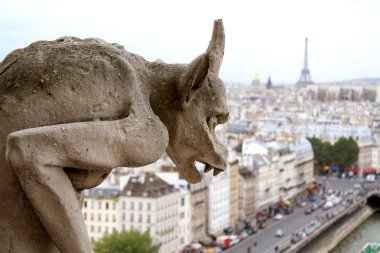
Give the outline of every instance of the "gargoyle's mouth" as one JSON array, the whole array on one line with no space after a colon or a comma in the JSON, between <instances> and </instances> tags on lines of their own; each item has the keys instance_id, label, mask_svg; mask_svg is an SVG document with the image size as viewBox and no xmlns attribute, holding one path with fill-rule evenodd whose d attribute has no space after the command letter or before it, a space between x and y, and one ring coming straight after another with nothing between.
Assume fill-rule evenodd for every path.
<instances>
[{"instance_id":1,"label":"gargoyle's mouth","mask_svg":"<svg viewBox=\"0 0 380 253\"><path fill-rule=\"evenodd\" d=\"M217 168L217 167L205 162L197 161L195 161L190 163L190 168L184 169L187 167L182 167L181 172L182 176L190 183L194 184L198 183L202 180L204 173L206 173L212 170L213 170L213 176L215 176L224 171L224 169ZM196 167L196 163L204 164L204 168L197 166ZM202 168L204 172L203 174L202 172Z\"/></svg>"},{"instance_id":2,"label":"gargoyle's mouth","mask_svg":"<svg viewBox=\"0 0 380 253\"><path fill-rule=\"evenodd\" d=\"M213 170L213 176L217 176L220 173L224 171L224 169L217 168L216 166L213 166L208 163L202 161L198 161L198 162L203 164L205 165L204 169L204 173L208 173L209 171Z\"/></svg>"},{"instance_id":3,"label":"gargoyle's mouth","mask_svg":"<svg viewBox=\"0 0 380 253\"><path fill-rule=\"evenodd\" d=\"M209 164L206 164L204 169L204 173L206 173L212 170L213 170L213 176L217 176L220 173L224 171L224 170L217 168L214 167Z\"/></svg>"}]
</instances>

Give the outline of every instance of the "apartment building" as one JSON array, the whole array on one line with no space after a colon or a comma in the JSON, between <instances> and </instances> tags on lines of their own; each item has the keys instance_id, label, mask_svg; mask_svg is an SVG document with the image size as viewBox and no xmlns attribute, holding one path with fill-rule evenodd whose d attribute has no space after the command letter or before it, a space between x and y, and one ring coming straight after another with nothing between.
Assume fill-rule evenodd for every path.
<instances>
[{"instance_id":1,"label":"apartment building","mask_svg":"<svg viewBox=\"0 0 380 253\"><path fill-rule=\"evenodd\" d=\"M82 211L87 228L89 236L92 241L96 241L103 237L104 234L108 233L112 233L114 231L120 231L119 214L119 201L118 197L120 192L117 188L108 185L103 188L95 188L84 191L85 198L83 207Z\"/></svg>"},{"instance_id":2,"label":"apartment building","mask_svg":"<svg viewBox=\"0 0 380 253\"><path fill-rule=\"evenodd\" d=\"M230 163L229 162L229 167L226 169L229 170L230 178L230 212L229 210L230 216L230 223L231 227L236 227L234 226L238 223L239 213L239 164L238 160L236 160Z\"/></svg>"},{"instance_id":3,"label":"apartment building","mask_svg":"<svg viewBox=\"0 0 380 253\"><path fill-rule=\"evenodd\" d=\"M238 197L239 195L238 204L239 211L238 216L240 220L246 219L251 220L255 217L256 209L256 194L255 190L256 188L256 184L254 172L246 167L242 167L238 169L239 175L239 186Z\"/></svg>"},{"instance_id":4,"label":"apartment building","mask_svg":"<svg viewBox=\"0 0 380 253\"><path fill-rule=\"evenodd\" d=\"M208 197L208 208L207 213L208 217L207 224L207 232L214 235L222 232L224 228L230 226L230 170L226 170L218 175L212 177L209 184L207 193Z\"/></svg>"},{"instance_id":5,"label":"apartment building","mask_svg":"<svg viewBox=\"0 0 380 253\"><path fill-rule=\"evenodd\" d=\"M159 253L166 253L177 252L179 247L178 232L180 193L174 186L169 184L153 173L146 173L131 177L121 193L119 199L121 203L121 224L122 230L137 230L141 232L148 231L154 242L162 244Z\"/></svg>"},{"instance_id":6,"label":"apartment building","mask_svg":"<svg viewBox=\"0 0 380 253\"><path fill-rule=\"evenodd\" d=\"M104 236L104 234L114 231L125 231L136 230L142 232L148 232L155 243L161 243L160 253L171 253L177 252L180 246L180 236L178 224L180 224L180 212L185 208L180 209L181 198L179 190L173 185L169 184L153 173L146 172L137 175L129 176L125 187L120 191L118 186L114 186L107 184L102 184L101 187L91 189L85 191L85 197L83 213L88 232L91 240L98 240ZM187 200L189 203L189 196Z\"/></svg>"}]
</instances>

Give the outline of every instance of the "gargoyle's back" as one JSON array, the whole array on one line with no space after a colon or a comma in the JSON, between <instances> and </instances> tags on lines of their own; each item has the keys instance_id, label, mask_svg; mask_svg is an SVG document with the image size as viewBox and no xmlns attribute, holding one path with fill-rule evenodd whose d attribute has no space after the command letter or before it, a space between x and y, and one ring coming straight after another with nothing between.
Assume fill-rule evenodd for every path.
<instances>
[{"instance_id":1,"label":"gargoyle's back","mask_svg":"<svg viewBox=\"0 0 380 253\"><path fill-rule=\"evenodd\" d=\"M74 122L123 118L129 114L129 108L132 93L136 93L136 84L132 84L125 81L129 71L135 72L135 67L126 69L121 62L125 60L128 64L128 57L134 57L120 46L115 44L108 44L100 40L94 39L82 40L70 37L66 37L55 41L42 41L34 43L26 48L17 50L8 55L0 65L0 193L2 197L0 204L0 251L6 249L10 252L55 252L55 247L50 240L35 214L16 177L9 168L5 160L6 137L10 133L23 129ZM145 70L143 61L138 67L140 72ZM21 245L28 245L29 249L24 249Z\"/></svg>"}]
</instances>

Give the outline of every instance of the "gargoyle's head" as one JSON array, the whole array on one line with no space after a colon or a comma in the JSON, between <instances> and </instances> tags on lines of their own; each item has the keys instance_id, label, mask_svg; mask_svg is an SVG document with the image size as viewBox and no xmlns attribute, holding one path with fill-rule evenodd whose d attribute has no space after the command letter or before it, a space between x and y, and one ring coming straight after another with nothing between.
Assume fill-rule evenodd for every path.
<instances>
[{"instance_id":1,"label":"gargoyle's head","mask_svg":"<svg viewBox=\"0 0 380 253\"><path fill-rule=\"evenodd\" d=\"M190 183L197 183L201 181L201 177L195 165L195 161L205 164L205 173L213 169L213 174L216 175L226 169L227 149L220 143L215 134L215 126L227 122L229 113L227 109L226 94L224 84L218 76L224 53L224 30L222 20L215 20L212 37L207 51L191 62L182 76L178 89L181 106L171 116L171 122L165 124L169 132L169 144L167 149L167 153L179 169L182 176Z\"/></svg>"}]
</instances>

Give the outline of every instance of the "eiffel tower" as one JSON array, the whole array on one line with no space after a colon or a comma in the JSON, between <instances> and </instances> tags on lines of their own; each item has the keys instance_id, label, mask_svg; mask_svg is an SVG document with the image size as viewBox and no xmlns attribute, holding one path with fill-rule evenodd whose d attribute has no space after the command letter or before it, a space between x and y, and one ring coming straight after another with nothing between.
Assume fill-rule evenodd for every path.
<instances>
[{"instance_id":1,"label":"eiffel tower","mask_svg":"<svg viewBox=\"0 0 380 253\"><path fill-rule=\"evenodd\" d=\"M308 40L309 39L305 38L305 49L304 64L299 81L297 83L297 87L303 87L309 84L313 84L314 83L311 78L310 71L308 67L308 63L307 44Z\"/></svg>"}]
</instances>

